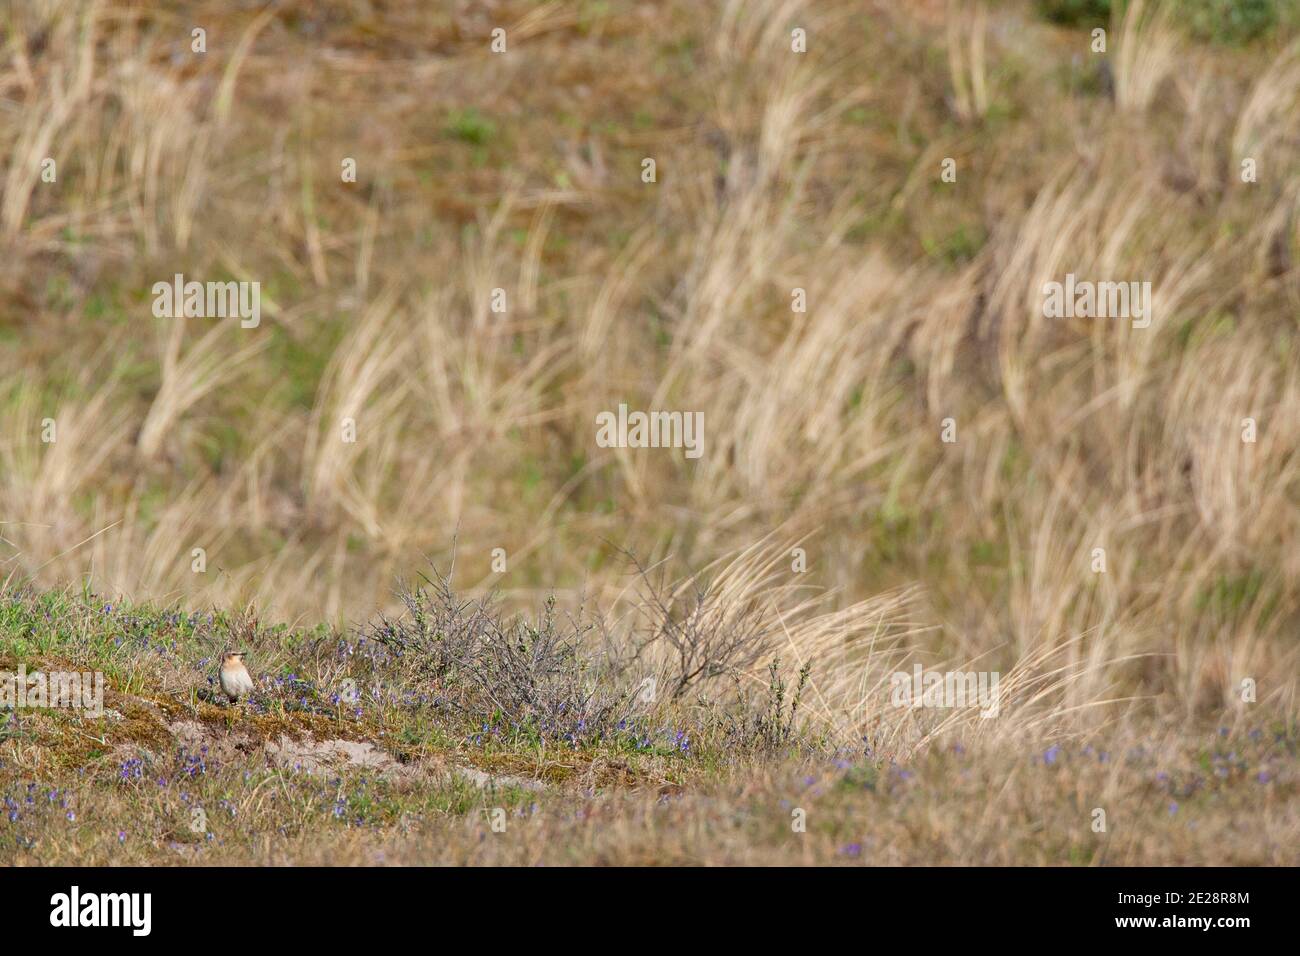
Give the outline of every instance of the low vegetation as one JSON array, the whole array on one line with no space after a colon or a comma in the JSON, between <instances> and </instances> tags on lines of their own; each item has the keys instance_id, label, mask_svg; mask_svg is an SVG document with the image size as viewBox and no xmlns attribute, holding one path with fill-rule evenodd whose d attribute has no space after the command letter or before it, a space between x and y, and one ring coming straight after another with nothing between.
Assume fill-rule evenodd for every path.
<instances>
[{"instance_id":1,"label":"low vegetation","mask_svg":"<svg viewBox=\"0 0 1300 956\"><path fill-rule=\"evenodd\" d=\"M485 600L460 600L445 577L433 577L428 587L402 593L411 614L348 631L263 628L252 619L118 605L90 594L15 592L0 598L0 682L21 674L100 671L107 678L102 714L56 706L0 710L0 858L9 863L697 863L1295 863L1300 771L1295 724L1245 711L1195 729L1143 719L1140 734L1125 711L1090 735L1043 735L943 733L917 749L848 738L801 708L814 663L791 675L773 658L766 685L740 686L747 674L720 660L711 695L661 698L627 679L636 666L607 649L630 636L559 620L550 600L535 622L505 619ZM254 695L233 705L215 687L216 652L236 642L248 651L258 677ZM631 660L653 657L653 644Z\"/></svg>"}]
</instances>

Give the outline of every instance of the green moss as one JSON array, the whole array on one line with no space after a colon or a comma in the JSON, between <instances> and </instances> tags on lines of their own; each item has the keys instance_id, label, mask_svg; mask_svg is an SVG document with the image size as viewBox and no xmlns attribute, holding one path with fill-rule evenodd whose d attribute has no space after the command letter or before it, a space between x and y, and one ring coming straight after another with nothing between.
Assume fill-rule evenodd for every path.
<instances>
[{"instance_id":1,"label":"green moss","mask_svg":"<svg viewBox=\"0 0 1300 956\"><path fill-rule=\"evenodd\" d=\"M497 134L497 125L473 107L463 109L453 110L444 128L445 133L455 140L476 146L486 146Z\"/></svg>"},{"instance_id":2,"label":"green moss","mask_svg":"<svg viewBox=\"0 0 1300 956\"><path fill-rule=\"evenodd\" d=\"M1107 25L1110 21L1112 4L1111 0L1037 0L1036 5L1041 15L1053 22L1073 27Z\"/></svg>"},{"instance_id":3,"label":"green moss","mask_svg":"<svg viewBox=\"0 0 1300 956\"><path fill-rule=\"evenodd\" d=\"M1170 0L1175 21L1191 36L1199 40L1234 45L1246 44L1297 24L1297 14L1295 0ZM1119 0L1037 0L1036 6L1041 15L1053 22L1072 27L1110 27L1114 13L1122 13L1124 6Z\"/></svg>"},{"instance_id":4,"label":"green moss","mask_svg":"<svg viewBox=\"0 0 1300 956\"><path fill-rule=\"evenodd\" d=\"M926 253L950 265L958 265L969 261L975 257L988 239L983 227L975 225L960 225L955 229L941 237L923 236L921 240Z\"/></svg>"},{"instance_id":5,"label":"green moss","mask_svg":"<svg viewBox=\"0 0 1300 956\"><path fill-rule=\"evenodd\" d=\"M1260 617L1262 622L1270 617L1276 605L1276 598L1264 592L1264 574L1258 569L1251 569L1242 573L1231 575L1219 575L1212 584L1197 595L1196 604L1198 612L1213 614L1219 620L1236 618L1247 611L1262 597L1264 604Z\"/></svg>"}]
</instances>

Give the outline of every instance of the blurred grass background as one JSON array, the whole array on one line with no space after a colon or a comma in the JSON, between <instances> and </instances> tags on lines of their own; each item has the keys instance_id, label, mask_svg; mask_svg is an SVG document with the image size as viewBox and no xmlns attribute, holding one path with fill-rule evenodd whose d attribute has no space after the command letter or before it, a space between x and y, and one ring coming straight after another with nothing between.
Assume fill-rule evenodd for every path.
<instances>
[{"instance_id":1,"label":"blurred grass background","mask_svg":"<svg viewBox=\"0 0 1300 956\"><path fill-rule=\"evenodd\" d=\"M257 604L266 620L352 621L390 604L393 579L456 553L458 581L530 607L549 588L612 602L629 584L619 547L694 569L773 535L808 550L808 582L841 606L916 583L917 651L1004 669L1052 650L1087 668L1067 704L1134 694L1181 714L1231 705L1247 675L1288 712L1294 707L1297 644L1300 249L1300 55L1294 2L1189 0L1115 10L1104 0L1016 2L413 2L145 3L108 1L5 5L0 130L0 576L196 606ZM1041 282L1066 274L1154 283L1157 320L1144 331L1121 322L1039 319ZM705 455L597 448L594 416L619 405L704 411ZM152 318L149 286L180 271L188 278L261 282L262 324ZM1089 52L1092 24L1108 27L1108 53ZM507 29L508 54L488 50L494 26ZM506 289L508 312L490 312L491 289ZM807 30L808 53L790 52L793 28ZM357 443L340 441L342 418L357 420ZM40 181L42 158L57 160L57 182ZM207 53L190 52L193 28L206 29ZM506 549L508 572L492 573L492 548ZM643 158L657 160L657 183L641 182ZM357 160L357 183L340 181L343 159ZM1242 160L1257 161L1258 182L1241 182ZM793 289L807 290L808 312L791 311ZM943 159L956 160L957 182L939 180ZM1107 552L1106 574L1090 570L1095 547ZM1256 443L1240 439L1246 417L1259 423ZM192 571L193 548L206 549L207 572ZM958 441L939 441L949 417Z\"/></svg>"}]
</instances>

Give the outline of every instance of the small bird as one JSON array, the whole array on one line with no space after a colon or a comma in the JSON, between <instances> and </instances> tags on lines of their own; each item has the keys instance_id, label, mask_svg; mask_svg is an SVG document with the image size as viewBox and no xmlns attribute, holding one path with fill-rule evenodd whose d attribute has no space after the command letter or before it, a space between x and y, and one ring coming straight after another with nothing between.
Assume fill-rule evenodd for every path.
<instances>
[{"instance_id":1,"label":"small bird","mask_svg":"<svg viewBox=\"0 0 1300 956\"><path fill-rule=\"evenodd\" d=\"M245 696L251 693L254 688L253 681L243 661L246 652L238 652L228 651L223 653L219 675L219 680L222 691L228 695L232 703L236 702L240 696Z\"/></svg>"}]
</instances>

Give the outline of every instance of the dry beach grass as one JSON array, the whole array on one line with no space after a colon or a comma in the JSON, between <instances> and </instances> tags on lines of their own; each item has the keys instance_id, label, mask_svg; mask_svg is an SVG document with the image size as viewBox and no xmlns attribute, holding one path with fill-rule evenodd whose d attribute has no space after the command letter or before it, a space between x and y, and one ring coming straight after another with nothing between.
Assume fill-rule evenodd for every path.
<instances>
[{"instance_id":1,"label":"dry beach grass","mask_svg":"<svg viewBox=\"0 0 1300 956\"><path fill-rule=\"evenodd\" d=\"M1259 31L1214 35L1211 0L1137 4L1113 14L1105 56L1090 53L1089 22L1052 17L1068 3L715 0L446 3L286 0L273 4L36 1L4 5L0 111L0 667L101 669L108 677L107 724L52 710L0 712L0 859L16 862L1296 863L1300 535L1300 16L1281 1ZM915 665L999 671L1004 693L998 716L893 707L888 675ZM502 618L476 617L449 658L393 588L454 559L458 602L496 590ZM1066 274L1153 284L1153 321L1043 317L1041 288ZM261 321L154 318L151 287L176 275L261 283ZM703 412L704 452L598 447L594 419L617 406ZM206 697L217 653L238 643L262 683L260 700L232 709ZM305 769L276 755L333 740L370 743L386 760ZM544 725L569 703L609 698L608 726ZM475 644L512 631L511 613L524 615L526 661ZM545 665L550 698L487 693ZM545 636L548 595L558 622L581 612L592 627ZM335 699L347 679L361 685L359 708ZM791 28L807 30L808 52L791 53ZM488 47L495 26L509 37L504 56Z\"/></svg>"}]
</instances>

